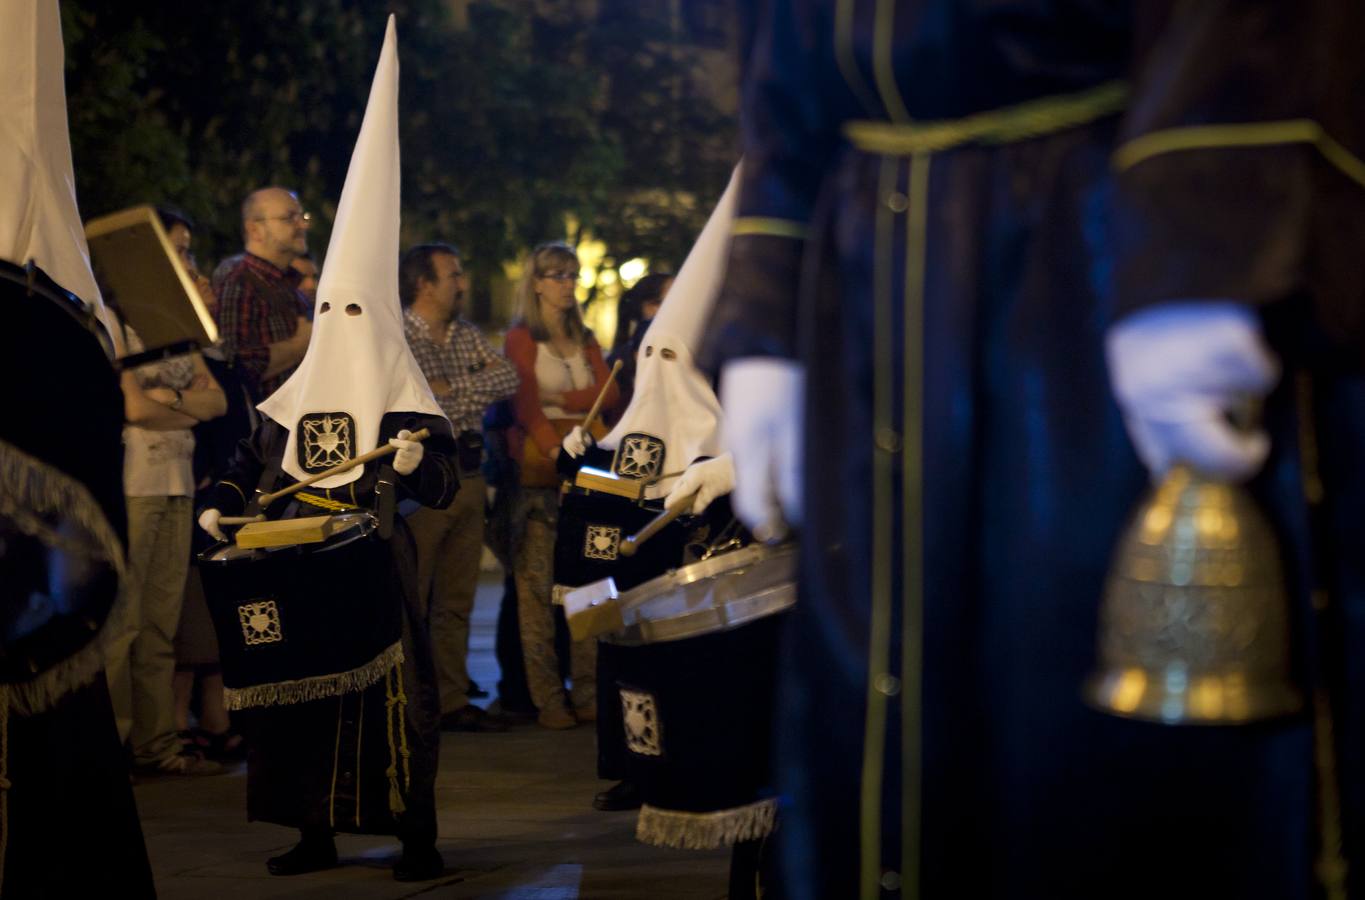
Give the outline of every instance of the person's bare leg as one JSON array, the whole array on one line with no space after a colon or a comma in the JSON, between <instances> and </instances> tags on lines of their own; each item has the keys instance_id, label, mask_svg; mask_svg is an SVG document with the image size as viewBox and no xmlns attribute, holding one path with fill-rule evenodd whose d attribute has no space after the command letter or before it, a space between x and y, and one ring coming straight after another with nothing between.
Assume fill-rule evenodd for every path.
<instances>
[{"instance_id":1,"label":"person's bare leg","mask_svg":"<svg viewBox=\"0 0 1365 900\"><path fill-rule=\"evenodd\" d=\"M176 670L173 675L172 682L175 727L177 731L185 731L189 729L189 722L190 704L194 682L194 672Z\"/></svg>"},{"instance_id":2,"label":"person's bare leg","mask_svg":"<svg viewBox=\"0 0 1365 900\"><path fill-rule=\"evenodd\" d=\"M224 689L222 673L218 672L201 676L201 717L200 724L203 729L214 734L222 734L228 731L230 727L229 715L224 702Z\"/></svg>"}]
</instances>

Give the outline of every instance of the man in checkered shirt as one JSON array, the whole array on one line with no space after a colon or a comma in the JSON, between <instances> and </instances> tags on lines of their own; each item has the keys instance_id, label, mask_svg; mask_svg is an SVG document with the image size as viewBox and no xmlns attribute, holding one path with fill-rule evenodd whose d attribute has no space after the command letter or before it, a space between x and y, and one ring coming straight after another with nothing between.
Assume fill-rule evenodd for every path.
<instances>
[{"instance_id":1,"label":"man in checkered shirt","mask_svg":"<svg viewBox=\"0 0 1365 900\"><path fill-rule=\"evenodd\" d=\"M311 334L312 306L299 290L300 273L291 267L294 260L307 252L307 234L311 220L294 193L283 188L269 187L253 191L242 204L242 225L246 252L223 261L213 275L213 286L218 299L217 316L226 358L245 382L254 404L264 400L286 380L304 356Z\"/></svg>"},{"instance_id":2,"label":"man in checkered shirt","mask_svg":"<svg viewBox=\"0 0 1365 900\"><path fill-rule=\"evenodd\" d=\"M515 393L519 379L513 365L493 349L480 330L460 315L468 287L458 250L449 244L430 243L411 248L400 263L400 291L407 341L440 406L449 418L458 441L461 488L448 509L421 508L407 518L417 543L419 588L427 605L439 686L443 729L471 731L502 730L506 727L469 702L470 682L466 665L470 614L473 606L483 542L485 485L481 470L482 455L481 422L486 407Z\"/></svg>"}]
</instances>

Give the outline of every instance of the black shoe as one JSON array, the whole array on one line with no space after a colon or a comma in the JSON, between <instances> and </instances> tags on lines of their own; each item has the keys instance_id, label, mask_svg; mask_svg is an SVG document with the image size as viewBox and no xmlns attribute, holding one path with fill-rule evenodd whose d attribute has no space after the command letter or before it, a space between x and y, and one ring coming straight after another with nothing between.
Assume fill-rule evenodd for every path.
<instances>
[{"instance_id":1,"label":"black shoe","mask_svg":"<svg viewBox=\"0 0 1365 900\"><path fill-rule=\"evenodd\" d=\"M440 853L433 845L425 844L420 847L415 847L404 844L401 858L393 867L393 876L396 881L411 882L431 880L440 877L444 872L444 862Z\"/></svg>"},{"instance_id":2,"label":"black shoe","mask_svg":"<svg viewBox=\"0 0 1365 900\"><path fill-rule=\"evenodd\" d=\"M467 696L471 698L480 699L486 698L490 696L489 691L483 688L476 682L471 679L468 684Z\"/></svg>"},{"instance_id":3,"label":"black shoe","mask_svg":"<svg viewBox=\"0 0 1365 900\"><path fill-rule=\"evenodd\" d=\"M475 705L468 704L460 709L442 716L440 724L441 729L447 731L482 732L504 732L508 730L508 723L499 717L491 715Z\"/></svg>"},{"instance_id":4,"label":"black shoe","mask_svg":"<svg viewBox=\"0 0 1365 900\"><path fill-rule=\"evenodd\" d=\"M523 708L506 704L500 698L493 701L487 708L487 714L507 723L528 723L534 721L537 716L537 709L533 706Z\"/></svg>"},{"instance_id":5,"label":"black shoe","mask_svg":"<svg viewBox=\"0 0 1365 900\"><path fill-rule=\"evenodd\" d=\"M595 809L606 811L617 811L637 809L642 803L638 787L635 783L628 781L622 781L614 786L595 795L592 805Z\"/></svg>"},{"instance_id":6,"label":"black shoe","mask_svg":"<svg viewBox=\"0 0 1365 900\"><path fill-rule=\"evenodd\" d=\"M333 868L339 864L334 840L330 837L325 839L312 839L302 841L289 851L279 856L268 858L266 865L271 875L280 876L298 875Z\"/></svg>"}]
</instances>

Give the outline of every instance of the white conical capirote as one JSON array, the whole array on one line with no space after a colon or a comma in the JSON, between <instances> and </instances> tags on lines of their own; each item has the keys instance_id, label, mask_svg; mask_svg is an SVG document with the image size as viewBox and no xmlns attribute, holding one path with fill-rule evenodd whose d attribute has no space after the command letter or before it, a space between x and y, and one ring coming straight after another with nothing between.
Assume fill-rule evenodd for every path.
<instances>
[{"instance_id":1,"label":"white conical capirote","mask_svg":"<svg viewBox=\"0 0 1365 900\"><path fill-rule=\"evenodd\" d=\"M305 356L292 376L258 407L266 415L290 431L281 467L298 480L315 473L306 470L299 453L305 417L341 412L350 417L353 455L359 455L377 447L380 421L387 412L408 412L443 416L406 341L398 292L400 205L400 163L398 133L398 60L395 21L390 15L365 114L350 163L317 292L312 336ZM317 482L321 488L339 487L361 477L360 467ZM309 452L308 440L303 440L305 455Z\"/></svg>"},{"instance_id":2,"label":"white conical capirote","mask_svg":"<svg viewBox=\"0 0 1365 900\"><path fill-rule=\"evenodd\" d=\"M0 120L0 258L22 266L32 260L63 288L79 297L104 323L118 352L123 352L121 334L103 303L91 269L88 247L78 210L69 136L64 80L64 56L58 0L0 0Z\"/></svg>"},{"instance_id":3,"label":"white conical capirote","mask_svg":"<svg viewBox=\"0 0 1365 900\"><path fill-rule=\"evenodd\" d=\"M634 395L621 419L599 445L619 452L617 457L631 449L622 445L631 435L648 435L664 442L663 459L659 474L676 475L700 457L718 456L722 450L720 438L721 407L709 381L697 368L693 358L723 279L740 178L740 166L736 166L726 189L683 264L644 337L638 352ZM646 488L647 497L664 496L673 485L672 477Z\"/></svg>"},{"instance_id":4,"label":"white conical capirote","mask_svg":"<svg viewBox=\"0 0 1365 900\"><path fill-rule=\"evenodd\" d=\"M683 341L694 355L699 348L704 328L715 302L724 274L740 178L741 163L734 168L728 184L717 205L687 256L658 312L649 324L649 332L665 333Z\"/></svg>"}]
</instances>

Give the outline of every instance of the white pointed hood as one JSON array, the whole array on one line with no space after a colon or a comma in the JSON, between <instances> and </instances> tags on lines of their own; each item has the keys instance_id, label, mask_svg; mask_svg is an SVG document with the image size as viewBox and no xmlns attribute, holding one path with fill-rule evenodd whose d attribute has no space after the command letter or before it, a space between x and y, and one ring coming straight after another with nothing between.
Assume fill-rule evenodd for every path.
<instances>
[{"instance_id":1,"label":"white pointed hood","mask_svg":"<svg viewBox=\"0 0 1365 900\"><path fill-rule=\"evenodd\" d=\"M300 481L377 447L380 421L388 412L411 412L437 416L443 415L410 351L404 333L398 291L400 180L397 106L399 73L394 18L390 16L368 103L342 193L315 304L313 331L307 352L293 375L257 408L290 432L281 468ZM363 469L358 467L318 482L319 487L335 488L360 478Z\"/></svg>"},{"instance_id":2,"label":"white pointed hood","mask_svg":"<svg viewBox=\"0 0 1365 900\"><path fill-rule=\"evenodd\" d=\"M678 474L698 458L721 454L721 407L709 382L693 361L723 278L741 168L737 166L725 191L685 261L643 339L638 353L634 395L621 419L599 446L616 451L611 470L625 477L653 477ZM645 489L647 498L664 496L675 482L671 476Z\"/></svg>"},{"instance_id":3,"label":"white pointed hood","mask_svg":"<svg viewBox=\"0 0 1365 900\"><path fill-rule=\"evenodd\" d=\"M0 0L0 117L0 258L21 266L32 260L63 288L79 297L104 323L119 355L124 351L120 332L103 303L91 269L89 254L77 204L68 127L64 79L64 52L57 0Z\"/></svg>"}]
</instances>

